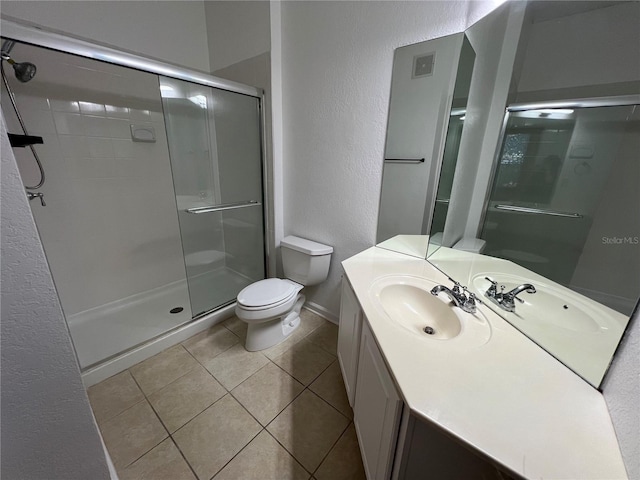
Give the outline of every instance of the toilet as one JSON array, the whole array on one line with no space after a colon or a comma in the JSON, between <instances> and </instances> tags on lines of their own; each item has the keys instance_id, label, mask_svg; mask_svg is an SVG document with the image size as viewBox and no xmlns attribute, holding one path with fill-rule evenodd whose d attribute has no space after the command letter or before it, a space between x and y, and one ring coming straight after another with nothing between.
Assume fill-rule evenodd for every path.
<instances>
[{"instance_id":1,"label":"toilet","mask_svg":"<svg viewBox=\"0 0 640 480\"><path fill-rule=\"evenodd\" d=\"M273 278L264 279L247 286L238 294L235 312L238 318L248 324L245 347L249 351L256 351L265 349L284 341L300 324L300 312L306 298L301 292L303 287L319 284L327 278L333 247L295 236L287 236L280 243L285 279Z\"/></svg>"}]
</instances>

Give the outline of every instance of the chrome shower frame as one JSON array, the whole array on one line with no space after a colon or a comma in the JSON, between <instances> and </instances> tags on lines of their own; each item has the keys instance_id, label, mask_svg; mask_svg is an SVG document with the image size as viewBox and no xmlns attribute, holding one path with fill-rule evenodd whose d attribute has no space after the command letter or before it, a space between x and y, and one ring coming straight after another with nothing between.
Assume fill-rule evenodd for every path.
<instances>
[{"instance_id":1,"label":"chrome shower frame","mask_svg":"<svg viewBox=\"0 0 640 480\"><path fill-rule=\"evenodd\" d=\"M273 240L269 235L270 229L270 221L268 203L265 199L270 198L271 193L267 179L272 177L268 172L269 165L265 131L264 91L259 88L216 77L206 73L165 62L126 52L120 51L110 47L48 31L39 27L34 27L11 20L3 18L0 21L0 29L3 39L16 41L96 60L155 74L174 78L257 98L259 102L261 123L260 127L262 152L263 214L265 270L267 277L275 275L272 258Z\"/></svg>"}]
</instances>

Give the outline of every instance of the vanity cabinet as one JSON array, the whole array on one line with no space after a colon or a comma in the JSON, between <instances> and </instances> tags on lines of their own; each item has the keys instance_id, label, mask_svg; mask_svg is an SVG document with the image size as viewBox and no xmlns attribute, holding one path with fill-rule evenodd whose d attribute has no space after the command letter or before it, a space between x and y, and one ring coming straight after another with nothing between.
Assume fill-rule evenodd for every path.
<instances>
[{"instance_id":1,"label":"vanity cabinet","mask_svg":"<svg viewBox=\"0 0 640 480\"><path fill-rule=\"evenodd\" d=\"M338 339L337 352L339 362L342 373L349 402L352 408L354 405L356 378L358 365L358 360L360 339L362 320L363 314L357 299L346 277L343 276Z\"/></svg>"},{"instance_id":2,"label":"vanity cabinet","mask_svg":"<svg viewBox=\"0 0 640 480\"><path fill-rule=\"evenodd\" d=\"M357 375L354 411L354 422L366 475L369 480L384 480L390 478L403 403L397 391L372 333L366 321L362 325Z\"/></svg>"}]
</instances>

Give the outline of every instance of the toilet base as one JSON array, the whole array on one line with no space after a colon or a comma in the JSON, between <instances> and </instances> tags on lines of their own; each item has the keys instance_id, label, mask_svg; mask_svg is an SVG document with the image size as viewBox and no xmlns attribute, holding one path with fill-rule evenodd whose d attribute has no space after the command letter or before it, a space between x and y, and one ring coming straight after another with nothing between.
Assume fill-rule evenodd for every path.
<instances>
[{"instance_id":1,"label":"toilet base","mask_svg":"<svg viewBox=\"0 0 640 480\"><path fill-rule=\"evenodd\" d=\"M245 344L246 351L257 351L269 348L282 342L300 326L300 312L305 300L304 295L299 295L293 309L286 314L264 322L256 323L250 322L248 326Z\"/></svg>"}]
</instances>

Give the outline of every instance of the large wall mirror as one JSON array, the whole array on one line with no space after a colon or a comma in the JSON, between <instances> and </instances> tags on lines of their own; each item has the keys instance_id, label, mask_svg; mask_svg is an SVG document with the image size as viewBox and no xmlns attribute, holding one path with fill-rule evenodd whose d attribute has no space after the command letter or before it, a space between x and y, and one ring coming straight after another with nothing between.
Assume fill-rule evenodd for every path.
<instances>
[{"instance_id":1,"label":"large wall mirror","mask_svg":"<svg viewBox=\"0 0 640 480\"><path fill-rule=\"evenodd\" d=\"M379 238L380 246L401 251L423 245L428 261L465 286L484 303L595 387L599 387L637 303L640 292L640 54L640 1L533 1L506 3L464 32L476 56L464 106L456 105L455 98L440 122L448 125L440 143L442 151L435 163L441 181L431 189L430 226L413 224L413 230L396 230L397 237ZM385 163L383 185L389 166Z\"/></svg>"}]
</instances>

